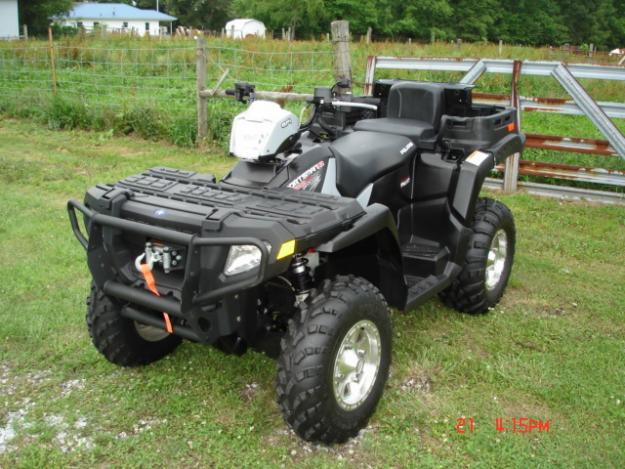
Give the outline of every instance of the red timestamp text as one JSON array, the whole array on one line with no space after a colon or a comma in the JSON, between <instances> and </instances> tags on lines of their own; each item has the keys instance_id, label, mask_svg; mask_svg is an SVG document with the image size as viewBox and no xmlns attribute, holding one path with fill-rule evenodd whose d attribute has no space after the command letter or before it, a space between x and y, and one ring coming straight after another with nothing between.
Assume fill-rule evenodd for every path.
<instances>
[{"instance_id":1,"label":"red timestamp text","mask_svg":"<svg viewBox=\"0 0 625 469\"><path fill-rule=\"evenodd\" d=\"M545 432L549 432L551 428L551 423L549 419L536 419L525 417L498 417L494 419L494 424L493 428L498 432L522 433ZM473 433L476 429L476 423L474 417L461 417L456 419L455 431L460 434Z\"/></svg>"}]
</instances>

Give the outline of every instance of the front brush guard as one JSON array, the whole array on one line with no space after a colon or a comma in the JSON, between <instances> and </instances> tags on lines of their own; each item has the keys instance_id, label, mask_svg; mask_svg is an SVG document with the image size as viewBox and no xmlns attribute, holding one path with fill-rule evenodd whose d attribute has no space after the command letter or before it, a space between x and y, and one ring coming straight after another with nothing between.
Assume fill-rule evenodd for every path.
<instances>
[{"instance_id":1,"label":"front brush guard","mask_svg":"<svg viewBox=\"0 0 625 469\"><path fill-rule=\"evenodd\" d=\"M78 241L88 253L100 247L95 243L106 243L107 236L98 236L97 242L91 234L98 228L105 230L118 230L148 237L186 247L188 254L185 267L181 302L168 295L156 296L143 288L127 285L114 279L108 279L99 286L105 294L118 299L153 311L164 312L190 323L192 327L179 326L175 327L175 333L192 340L211 342L234 327L233 318L220 308L212 308L213 315L217 315L216 320L203 323L196 318L197 312L227 296L256 286L263 282L270 254L266 246L260 239L252 237L203 237L94 212L83 204L75 200L69 200L67 206L68 213L73 233ZM261 265L243 279L210 291L202 292L184 287L199 274L199 249L212 246L231 246L234 245L254 245L261 251ZM131 306L123 306L122 315L138 321L157 326L162 326L161 321L151 314L137 310ZM80 228L76 211L83 214L85 223L89 236L85 235ZM100 265L103 271L105 266Z\"/></svg>"}]
</instances>

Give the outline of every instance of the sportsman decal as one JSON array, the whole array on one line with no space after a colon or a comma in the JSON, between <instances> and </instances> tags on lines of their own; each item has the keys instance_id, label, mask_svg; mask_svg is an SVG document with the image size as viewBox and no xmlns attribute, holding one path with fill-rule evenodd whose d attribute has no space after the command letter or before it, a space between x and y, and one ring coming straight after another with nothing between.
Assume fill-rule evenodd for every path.
<instances>
[{"instance_id":1,"label":"sportsman decal","mask_svg":"<svg viewBox=\"0 0 625 469\"><path fill-rule=\"evenodd\" d=\"M319 171L325 166L325 161L320 161L305 171L288 184L289 188L297 191L301 190L314 191L321 181L323 172Z\"/></svg>"}]
</instances>

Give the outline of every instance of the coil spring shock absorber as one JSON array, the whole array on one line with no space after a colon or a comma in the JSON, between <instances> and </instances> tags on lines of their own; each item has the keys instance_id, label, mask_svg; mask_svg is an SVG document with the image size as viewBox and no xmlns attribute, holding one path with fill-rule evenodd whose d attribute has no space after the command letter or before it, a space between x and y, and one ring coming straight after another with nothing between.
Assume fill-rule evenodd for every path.
<instances>
[{"instance_id":1,"label":"coil spring shock absorber","mask_svg":"<svg viewBox=\"0 0 625 469\"><path fill-rule=\"evenodd\" d=\"M310 291L311 283L310 269L307 265L309 261L308 259L300 254L296 254L293 258L290 267L290 272L296 292L296 298L298 304L304 301L308 296Z\"/></svg>"}]
</instances>

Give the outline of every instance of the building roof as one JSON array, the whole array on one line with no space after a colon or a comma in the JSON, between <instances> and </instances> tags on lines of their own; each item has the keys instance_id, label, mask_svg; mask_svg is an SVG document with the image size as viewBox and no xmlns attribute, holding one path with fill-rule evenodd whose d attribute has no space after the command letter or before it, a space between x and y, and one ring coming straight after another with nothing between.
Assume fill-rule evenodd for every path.
<instances>
[{"instance_id":1,"label":"building roof","mask_svg":"<svg viewBox=\"0 0 625 469\"><path fill-rule=\"evenodd\" d=\"M153 10L140 9L126 4L116 3L86 3L76 3L70 11L59 17L64 19L87 20L130 20L153 21L174 21L178 18Z\"/></svg>"}]
</instances>

